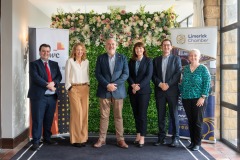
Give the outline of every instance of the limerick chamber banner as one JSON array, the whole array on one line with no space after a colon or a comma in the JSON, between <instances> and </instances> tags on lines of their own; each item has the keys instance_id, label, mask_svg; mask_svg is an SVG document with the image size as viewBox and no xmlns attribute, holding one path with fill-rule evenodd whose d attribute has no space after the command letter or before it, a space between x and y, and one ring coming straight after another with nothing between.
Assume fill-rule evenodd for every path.
<instances>
[{"instance_id":1,"label":"limerick chamber banner","mask_svg":"<svg viewBox=\"0 0 240 160\"><path fill-rule=\"evenodd\" d=\"M49 44L51 47L50 59L54 61L58 62L62 76L62 80L60 85L59 86L59 97L53 122L52 129L52 134L56 136L59 132L59 127L58 120L59 118L58 113L59 109L61 109L63 103L67 100L64 86L65 80L65 64L69 54L69 30L67 29L60 29L40 28L29 28L29 60L30 62L40 58L39 51L39 46L44 43ZM30 130L30 138L31 136L31 128ZM30 129L31 127L31 120L30 122Z\"/></svg>"},{"instance_id":2,"label":"limerick chamber banner","mask_svg":"<svg viewBox=\"0 0 240 160\"><path fill-rule=\"evenodd\" d=\"M216 66L217 42L217 27L203 27L199 28L177 28L171 29L171 40L174 47L172 53L181 57L182 66L189 64L188 58L188 54L191 49L199 49L202 55L199 62L207 66L211 75L211 87L209 91L208 104L206 108L204 119L203 131L203 140L209 142L215 143L216 141L214 134L214 126L215 128L214 122L215 100L215 88ZM180 131L180 136L189 138L188 121L181 101L181 97L179 97L178 106L179 117ZM171 125L169 125L169 134L171 134Z\"/></svg>"}]
</instances>

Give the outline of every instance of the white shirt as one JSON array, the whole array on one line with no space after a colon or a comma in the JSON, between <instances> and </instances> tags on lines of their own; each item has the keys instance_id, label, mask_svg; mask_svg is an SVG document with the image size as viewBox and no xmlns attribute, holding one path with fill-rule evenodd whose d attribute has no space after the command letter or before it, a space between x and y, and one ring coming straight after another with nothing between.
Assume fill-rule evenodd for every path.
<instances>
[{"instance_id":1,"label":"white shirt","mask_svg":"<svg viewBox=\"0 0 240 160\"><path fill-rule=\"evenodd\" d=\"M73 61L75 60L73 58L69 58L66 63L65 70L65 87L67 91L71 86L72 83L76 84L83 83L88 83L89 85L89 61L87 59L81 62L81 64L77 63L77 61Z\"/></svg>"}]
</instances>

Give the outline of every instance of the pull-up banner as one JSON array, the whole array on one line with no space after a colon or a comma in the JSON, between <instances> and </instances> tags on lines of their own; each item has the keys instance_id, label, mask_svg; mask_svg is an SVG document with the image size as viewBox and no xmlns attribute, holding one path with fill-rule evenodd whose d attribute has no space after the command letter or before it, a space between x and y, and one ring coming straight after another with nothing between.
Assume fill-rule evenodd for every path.
<instances>
[{"instance_id":1,"label":"pull-up banner","mask_svg":"<svg viewBox=\"0 0 240 160\"><path fill-rule=\"evenodd\" d=\"M171 40L174 47L172 53L181 57L181 61L183 66L189 64L188 57L189 51L192 49L199 49L202 55L199 62L207 66L211 75L211 87L209 93L208 101L204 117L203 124L203 140L209 142L215 143L216 141L214 134L214 129L215 127L214 122L215 100L215 88L216 66L217 42L217 27L206 27L202 28L175 28L170 30L171 34ZM180 136L189 138L188 121L181 101L181 97L179 97L178 105L179 121L180 129ZM169 129L169 134L171 134L171 123Z\"/></svg>"},{"instance_id":2,"label":"pull-up banner","mask_svg":"<svg viewBox=\"0 0 240 160\"><path fill-rule=\"evenodd\" d=\"M40 28L29 28L29 60L30 62L36 60L40 58L39 52L39 48L41 44L46 43L44 44L49 44L51 47L50 60L52 60L58 62L62 76L62 80L60 84L59 85L58 92L59 90L59 95L53 122L52 129L52 135L56 135L60 132L58 127L59 123L58 119L61 118L60 125L61 127L61 124L65 123L65 119L67 121L69 120L64 117L62 119L62 110L67 113L65 115L66 117L68 113L66 108L65 101L67 100L64 86L65 80L65 64L68 58L69 46L69 30L67 29L60 29ZM29 134L30 138L31 136L31 128L29 132ZM30 129L31 127L31 119L30 121ZM57 114L60 113L60 115Z\"/></svg>"}]
</instances>

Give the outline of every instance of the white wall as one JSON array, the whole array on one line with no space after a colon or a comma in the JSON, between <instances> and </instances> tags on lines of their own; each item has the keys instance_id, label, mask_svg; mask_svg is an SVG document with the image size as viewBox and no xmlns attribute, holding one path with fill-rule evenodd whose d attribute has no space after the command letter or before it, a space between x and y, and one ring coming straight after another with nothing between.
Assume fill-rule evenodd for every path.
<instances>
[{"instance_id":1,"label":"white wall","mask_svg":"<svg viewBox=\"0 0 240 160\"><path fill-rule=\"evenodd\" d=\"M24 61L25 48L27 45L28 27L50 27L50 18L29 3L28 0L1 0L1 47L1 113L1 124L2 138L14 138L16 137L29 127L29 99L27 98L27 94L29 85L28 68L28 62L27 65Z\"/></svg>"},{"instance_id":2,"label":"white wall","mask_svg":"<svg viewBox=\"0 0 240 160\"><path fill-rule=\"evenodd\" d=\"M41 28L45 28L45 27L49 28L51 23L51 21L50 17L48 17L41 11L29 2L28 5L28 11L29 27Z\"/></svg>"}]
</instances>

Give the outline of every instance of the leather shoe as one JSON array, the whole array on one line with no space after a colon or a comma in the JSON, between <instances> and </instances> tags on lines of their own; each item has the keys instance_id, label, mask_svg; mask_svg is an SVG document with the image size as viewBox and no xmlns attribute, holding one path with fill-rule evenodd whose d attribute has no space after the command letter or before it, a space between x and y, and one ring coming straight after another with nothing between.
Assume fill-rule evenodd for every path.
<instances>
[{"instance_id":1,"label":"leather shoe","mask_svg":"<svg viewBox=\"0 0 240 160\"><path fill-rule=\"evenodd\" d=\"M99 148L106 144L104 141L98 140L94 145L95 148Z\"/></svg>"},{"instance_id":2,"label":"leather shoe","mask_svg":"<svg viewBox=\"0 0 240 160\"><path fill-rule=\"evenodd\" d=\"M154 146L165 145L166 143L166 139L164 138L162 139L160 141L160 138L157 142L153 143Z\"/></svg>"},{"instance_id":3,"label":"leather shoe","mask_svg":"<svg viewBox=\"0 0 240 160\"><path fill-rule=\"evenodd\" d=\"M35 151L38 150L39 150L39 144L34 143L31 148L31 150Z\"/></svg>"},{"instance_id":4,"label":"leather shoe","mask_svg":"<svg viewBox=\"0 0 240 160\"><path fill-rule=\"evenodd\" d=\"M124 140L121 140L117 142L117 146L121 147L122 148L127 149L128 147L128 146L125 142Z\"/></svg>"},{"instance_id":5,"label":"leather shoe","mask_svg":"<svg viewBox=\"0 0 240 160\"><path fill-rule=\"evenodd\" d=\"M194 145L194 147L190 150L194 151L198 151L200 147L199 145Z\"/></svg>"},{"instance_id":6,"label":"leather shoe","mask_svg":"<svg viewBox=\"0 0 240 160\"><path fill-rule=\"evenodd\" d=\"M49 145L55 145L59 144L55 141L50 139L48 140L43 140L43 143L45 143Z\"/></svg>"},{"instance_id":7,"label":"leather shoe","mask_svg":"<svg viewBox=\"0 0 240 160\"><path fill-rule=\"evenodd\" d=\"M136 140L132 143L135 144L139 144L139 141L136 141Z\"/></svg>"},{"instance_id":8,"label":"leather shoe","mask_svg":"<svg viewBox=\"0 0 240 160\"><path fill-rule=\"evenodd\" d=\"M170 145L169 143L169 147L178 147L179 145L179 140L175 139L175 141L174 139Z\"/></svg>"},{"instance_id":9,"label":"leather shoe","mask_svg":"<svg viewBox=\"0 0 240 160\"><path fill-rule=\"evenodd\" d=\"M192 149L194 146L193 142L192 144L191 142L189 146L187 146L188 149Z\"/></svg>"},{"instance_id":10,"label":"leather shoe","mask_svg":"<svg viewBox=\"0 0 240 160\"><path fill-rule=\"evenodd\" d=\"M82 143L79 144L83 147L86 147L86 142L84 142Z\"/></svg>"},{"instance_id":11,"label":"leather shoe","mask_svg":"<svg viewBox=\"0 0 240 160\"><path fill-rule=\"evenodd\" d=\"M140 144L140 142L137 146L140 148L144 147L144 144Z\"/></svg>"},{"instance_id":12,"label":"leather shoe","mask_svg":"<svg viewBox=\"0 0 240 160\"><path fill-rule=\"evenodd\" d=\"M72 145L75 147L81 147L83 146L79 143L73 143Z\"/></svg>"}]
</instances>

